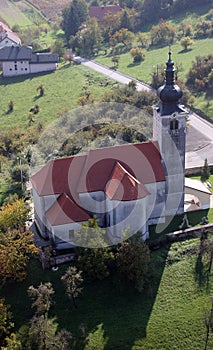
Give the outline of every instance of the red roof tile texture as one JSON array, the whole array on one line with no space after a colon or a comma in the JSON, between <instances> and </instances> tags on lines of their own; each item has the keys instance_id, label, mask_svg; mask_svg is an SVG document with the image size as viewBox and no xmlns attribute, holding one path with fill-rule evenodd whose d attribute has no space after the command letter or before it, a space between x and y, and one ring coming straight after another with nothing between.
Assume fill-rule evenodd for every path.
<instances>
[{"instance_id":1,"label":"red roof tile texture","mask_svg":"<svg viewBox=\"0 0 213 350\"><path fill-rule=\"evenodd\" d=\"M109 5L107 6L91 6L89 9L89 14L90 18L95 18L98 20L96 21L102 22L104 18L105 15L110 14L114 15L115 14L122 10L120 6L118 5Z\"/></svg>"},{"instance_id":2,"label":"red roof tile texture","mask_svg":"<svg viewBox=\"0 0 213 350\"><path fill-rule=\"evenodd\" d=\"M80 207L74 202L72 200L69 196L64 193L60 195L52 206L46 213L47 218L52 226L55 226L67 224L79 222L88 221L90 217L88 213Z\"/></svg>"}]
</instances>

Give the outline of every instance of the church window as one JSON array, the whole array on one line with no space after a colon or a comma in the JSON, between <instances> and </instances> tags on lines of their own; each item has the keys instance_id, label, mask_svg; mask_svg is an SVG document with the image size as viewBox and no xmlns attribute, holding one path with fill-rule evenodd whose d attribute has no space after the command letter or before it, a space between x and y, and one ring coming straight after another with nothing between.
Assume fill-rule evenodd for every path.
<instances>
[{"instance_id":1,"label":"church window","mask_svg":"<svg viewBox=\"0 0 213 350\"><path fill-rule=\"evenodd\" d=\"M174 119L175 120L171 120L170 123L170 130L178 130L179 126L179 124L178 120Z\"/></svg>"}]
</instances>

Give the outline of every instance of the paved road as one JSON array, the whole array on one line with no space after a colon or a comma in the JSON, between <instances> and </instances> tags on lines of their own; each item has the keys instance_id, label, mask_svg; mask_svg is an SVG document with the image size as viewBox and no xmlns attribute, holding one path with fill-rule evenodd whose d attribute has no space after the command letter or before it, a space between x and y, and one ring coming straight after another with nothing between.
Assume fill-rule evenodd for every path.
<instances>
[{"instance_id":1,"label":"paved road","mask_svg":"<svg viewBox=\"0 0 213 350\"><path fill-rule=\"evenodd\" d=\"M196 167L203 166L205 158L208 158L208 163L213 165L213 125L200 117L194 113L189 113L189 126L187 134L186 143L186 168ZM82 64L87 67L107 77L115 80L122 84L128 84L132 80L136 80L138 92L143 90L151 92L156 92L148 85L122 73L113 70L105 66L90 60L82 59Z\"/></svg>"},{"instance_id":2,"label":"paved road","mask_svg":"<svg viewBox=\"0 0 213 350\"><path fill-rule=\"evenodd\" d=\"M128 84L130 81L135 80L137 83L137 87L138 91L145 90L150 92L154 92L155 90L150 87L149 85L139 81L134 78L131 77L124 74L111 69L105 66L90 60L83 59L82 62L83 65L109 78L113 79L122 84Z\"/></svg>"}]
</instances>

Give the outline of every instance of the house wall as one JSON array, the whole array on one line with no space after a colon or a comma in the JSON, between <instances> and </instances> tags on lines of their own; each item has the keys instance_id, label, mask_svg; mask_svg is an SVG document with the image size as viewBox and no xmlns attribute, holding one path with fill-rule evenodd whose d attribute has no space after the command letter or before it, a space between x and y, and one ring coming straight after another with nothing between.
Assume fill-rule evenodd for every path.
<instances>
[{"instance_id":1,"label":"house wall","mask_svg":"<svg viewBox=\"0 0 213 350\"><path fill-rule=\"evenodd\" d=\"M2 66L3 76L13 76L25 74L29 74L30 72L30 68L29 61L12 61L8 62L2 62Z\"/></svg>"},{"instance_id":2,"label":"house wall","mask_svg":"<svg viewBox=\"0 0 213 350\"><path fill-rule=\"evenodd\" d=\"M56 70L57 66L57 63L45 63L41 64L37 63L39 64L30 64L30 73L35 73L47 71L51 71Z\"/></svg>"},{"instance_id":3,"label":"house wall","mask_svg":"<svg viewBox=\"0 0 213 350\"><path fill-rule=\"evenodd\" d=\"M30 64L29 61L13 61L9 62L2 62L2 66L3 76L12 76L28 74L48 71L52 71L56 69L57 65L56 63L36 64Z\"/></svg>"},{"instance_id":4,"label":"house wall","mask_svg":"<svg viewBox=\"0 0 213 350\"><path fill-rule=\"evenodd\" d=\"M18 43L17 43L13 41L7 37L5 37L0 43L0 49L6 46L18 46L21 42L21 41Z\"/></svg>"},{"instance_id":5,"label":"house wall","mask_svg":"<svg viewBox=\"0 0 213 350\"><path fill-rule=\"evenodd\" d=\"M210 198L211 198L210 194L208 194L204 192L199 191L195 189L188 187L185 186L185 192L186 194L190 194L196 196L199 200L201 207L200 209L209 209L210 207Z\"/></svg>"}]
</instances>

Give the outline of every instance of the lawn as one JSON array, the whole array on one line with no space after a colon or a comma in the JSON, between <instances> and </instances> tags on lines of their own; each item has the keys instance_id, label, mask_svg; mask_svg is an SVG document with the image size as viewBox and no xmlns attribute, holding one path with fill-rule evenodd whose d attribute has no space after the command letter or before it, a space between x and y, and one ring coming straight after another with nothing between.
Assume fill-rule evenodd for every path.
<instances>
[{"instance_id":1,"label":"lawn","mask_svg":"<svg viewBox=\"0 0 213 350\"><path fill-rule=\"evenodd\" d=\"M6 301L11 304L11 310L14 315L14 319L17 331L33 314L26 291L29 285L37 285L41 282L51 281L56 292L55 297L55 304L51 313L57 316L60 327L64 327L72 332L74 336L79 335L78 329L81 322L85 324L90 342L87 347L79 344L78 349L111 350L169 350L173 349L182 350L199 350L204 348L205 340L205 329L203 322L204 308L210 308L213 276L209 275L208 284L205 275L207 267L206 259L199 260L195 247L200 243L197 238L176 243L151 253L153 271L150 277L150 286L141 294L137 293L133 288L116 275L101 282L96 282L85 285L83 294L78 301L78 308L74 310L65 294L60 278L66 269L65 265L60 267L57 272L47 271L42 271L37 261L33 260L30 265L29 275L25 283L8 285L0 293L6 297ZM209 341L209 348L213 347L213 338L211 334Z\"/></svg>"},{"instance_id":2,"label":"lawn","mask_svg":"<svg viewBox=\"0 0 213 350\"><path fill-rule=\"evenodd\" d=\"M60 69L52 73L29 75L31 76L22 76L11 78L6 78L0 77L0 90L1 98L0 121L0 128L7 128L12 126L19 126L24 127L28 126L29 120L29 109L37 104L39 107L39 112L35 117L35 124L40 122L44 125L47 125L57 118L58 113L60 114L63 109L72 109L78 106L77 100L82 92L82 87L88 85L90 90L96 101L100 99L114 81L107 80L100 75L92 72L83 66L72 66L68 65L60 65ZM40 97L37 88L42 83L45 91L44 96ZM8 104L11 99L14 103L14 110L12 113L8 113ZM109 87L102 86L102 80L109 82Z\"/></svg>"},{"instance_id":3,"label":"lawn","mask_svg":"<svg viewBox=\"0 0 213 350\"><path fill-rule=\"evenodd\" d=\"M138 64L134 64L131 57L130 53L121 54L120 57L118 71L126 74L132 77L143 81L149 84L151 83L151 76L152 72L157 70L158 65L164 64L167 60L168 56L168 47L164 47L162 48L152 49L147 51L145 59L142 63ZM209 38L211 39L195 40L192 49L185 52L182 51L182 46L178 43L172 45L172 58L174 61L176 66L181 66L183 70L179 74L179 80L186 80L186 75L190 68L192 63L196 56L203 55L201 56L207 55L212 53L213 42L213 38ZM211 96L208 102L205 100L205 96L202 93L196 100L194 104L196 108L199 108L205 112L208 116L212 118L213 106L213 100ZM98 62L113 68L112 55L109 54L105 56L100 55L94 59Z\"/></svg>"}]
</instances>

